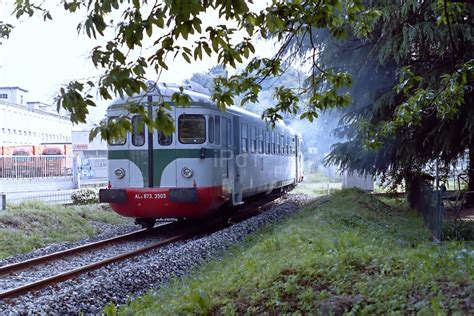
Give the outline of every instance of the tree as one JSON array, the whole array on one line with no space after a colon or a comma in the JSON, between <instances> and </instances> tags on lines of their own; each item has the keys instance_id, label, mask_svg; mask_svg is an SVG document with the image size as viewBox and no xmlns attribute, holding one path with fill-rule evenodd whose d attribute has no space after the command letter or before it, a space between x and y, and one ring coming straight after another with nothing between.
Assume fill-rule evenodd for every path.
<instances>
[{"instance_id":1,"label":"tree","mask_svg":"<svg viewBox=\"0 0 474 316\"><path fill-rule=\"evenodd\" d=\"M97 81L73 81L60 89L57 99L57 107L69 110L72 123L85 122L89 106L96 106L91 89L97 89L104 100L111 99L114 95L125 96L147 90L146 69L153 68L158 76L162 69L168 69L171 58L181 57L189 62L201 60L204 54L217 57L218 63L225 67L234 67L248 60L247 65L242 73L228 78L221 77L217 81L213 99L221 109L232 104L234 95L242 95L242 102L257 102L263 80L268 77L281 75L284 71L288 55L285 49L297 35L311 33L313 28L326 28L337 38L351 31L363 37L369 31L372 20L377 17L377 12L364 9L360 0L302 1L275 1L259 12L252 11L245 0L196 0L190 1L168 0L149 3L143 0L61 0L64 10L78 14L85 13L85 20L78 25L78 30L91 38L107 38L107 30L112 29L114 36L108 37L105 45L95 47L91 53L91 61L95 67L103 70L103 76ZM306 87L291 89L279 86L274 89L279 102L264 114L271 120L280 119L282 112L298 113L299 96L306 95L310 100L310 105L306 107L301 115L312 120L320 108L348 103L349 95L337 93L339 88L350 83L349 78L344 74L327 71L321 74L311 70L307 80L317 86L325 86L327 90L310 89ZM159 120L153 120L139 104L130 104L130 112L141 113L147 126L169 133L173 130L171 118L165 115L166 104L158 105ZM51 13L43 7L41 1L16 0L14 11L17 17L39 13L46 19L53 19ZM281 45L273 58L256 58L253 42L257 36L262 39L276 38ZM116 137L130 128L130 122L124 117L111 124L104 122L93 131L92 136L98 133L104 138ZM141 49L146 38L153 40L153 52L146 56L133 57L132 51ZM201 19L203 14L210 11L216 11L223 23L211 26ZM184 96L177 94L172 99L178 105L184 105L189 100ZM249 35L242 38L236 37L237 30L243 30ZM113 20L119 13L121 17L120 21Z\"/></svg>"},{"instance_id":2,"label":"tree","mask_svg":"<svg viewBox=\"0 0 474 316\"><path fill-rule=\"evenodd\" d=\"M133 0L61 0L64 9L73 13L85 11L85 19L77 28L90 38L105 37L107 28L115 31L105 46L97 46L91 53L91 62L105 73L98 81L73 81L59 91L57 106L70 110L72 122L85 122L89 106L95 105L90 89L97 88L102 98L109 99L114 95L126 96L146 89L145 69L152 68L159 75L161 69L167 69L170 61L166 58L180 56L189 62L202 59L203 55L215 56L223 67L235 67L248 61L242 72L227 78L216 78L213 98L221 110L233 103L233 96L241 95L241 103L257 102L264 80L269 77L281 75L289 65L298 61L308 70L304 85L296 87L274 87L278 102L263 115L272 121L283 118L283 113L296 114L311 121L324 109L347 105L351 102L349 91L357 95L353 112L359 120L345 116L357 131L352 141L384 150L370 151L356 159L339 155L341 164L358 166L371 173L397 172L406 174L408 165L419 168L437 156L448 162L472 144L472 80L473 74L471 25L473 6L469 1L428 1L410 0L399 3L387 0L366 0L362 6L362 0L310 0L274 1L259 12L252 11L245 0L170 0L152 2ZM171 119L165 115L166 104L157 104L159 120L152 120L141 105L131 104L129 111L142 114L149 127L166 132L174 130ZM272 58L255 58L254 42L257 36L262 39L276 39L280 45ZM109 139L130 128L130 121L125 117L112 124L103 123L93 131ZM50 12L29 0L17 0L15 10L17 17L42 13L45 19L52 19ZM362 64L349 66L336 65L327 52L336 48L342 38L350 45L342 55ZM209 25L201 19L202 14L214 10L226 24ZM141 49L146 38L153 39L153 53L135 57L128 52ZM186 95L175 94L172 100L179 106L187 103ZM462 134L446 131L454 123L461 123ZM236 37L237 30L245 30L248 36L241 39ZM364 85L363 73L368 75L370 86ZM352 86L351 72L359 80ZM111 18L121 13L121 20L117 22ZM300 99L306 99L304 108L300 108ZM346 143L351 152L356 143ZM378 77L370 77L374 70Z\"/></svg>"},{"instance_id":3,"label":"tree","mask_svg":"<svg viewBox=\"0 0 474 316\"><path fill-rule=\"evenodd\" d=\"M211 92L209 93L214 93L215 89L214 79L220 77L224 77L226 78L228 74L227 73L226 69L222 66L220 65L216 65L218 66L215 66L210 69L205 73L194 73L190 79L190 80L195 82L201 85L206 88Z\"/></svg>"},{"instance_id":4,"label":"tree","mask_svg":"<svg viewBox=\"0 0 474 316\"><path fill-rule=\"evenodd\" d=\"M326 33L318 34L317 42L322 43L320 61L326 67L339 67L352 74L353 84L351 91L354 102L346 111L339 132L349 140L335 145L329 157L328 162L339 164L349 170L358 170L369 174L389 177L393 186L405 181L411 189L417 190L422 181L423 171L437 160L447 167L465 154L467 149L470 154L469 189L474 191L474 113L472 85L474 77L472 18L473 5L466 2L430 1L406 1L401 5L388 1L373 1L368 4L383 13L370 36L364 40L352 39L341 42L322 38L330 36Z\"/></svg>"}]
</instances>

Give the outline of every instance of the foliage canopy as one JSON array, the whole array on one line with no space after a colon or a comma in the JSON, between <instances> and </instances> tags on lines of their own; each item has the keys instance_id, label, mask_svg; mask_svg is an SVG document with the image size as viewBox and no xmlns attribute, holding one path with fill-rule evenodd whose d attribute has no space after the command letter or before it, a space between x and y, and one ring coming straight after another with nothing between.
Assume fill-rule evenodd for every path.
<instances>
[{"instance_id":1,"label":"foliage canopy","mask_svg":"<svg viewBox=\"0 0 474 316\"><path fill-rule=\"evenodd\" d=\"M57 97L57 107L68 110L73 123L85 122L89 112L88 107L96 105L91 90L96 89L105 101L116 96L125 97L147 90L146 69L154 69L158 78L162 70L169 68L174 57L181 56L189 63L200 60L206 55L217 57L218 63L225 67L235 67L239 64L248 62L242 73L227 78L223 77L216 79L216 88L212 97L220 109L224 109L233 104L234 95L242 95L242 102L257 102L262 81L269 76L281 75L293 55L285 50L296 38L310 34L317 28L326 28L335 38L342 38L350 33L362 38L371 31L371 26L379 14L376 10L366 10L360 0L302 1L274 1L258 12L249 8L253 1L235 0L195 0L191 1L169 0L162 1L130 0L61 0L61 4L66 11L84 14L85 18L76 28L90 38L106 40L106 44L95 47L91 53L91 62L104 73L98 80L73 81L61 88ZM304 60L314 70L309 73L306 86L293 89L285 87L275 87L278 103L264 115L272 121L281 118L281 112L297 113L299 97L304 94L309 95L309 104L302 112L301 117L311 120L317 116L317 110L349 103L350 97L339 89L351 84L348 74L320 69L315 62L316 50L312 54ZM51 12L42 6L42 1L17 0L13 12L19 17L26 15L42 14L45 20L53 18ZM170 133L173 129L170 116L162 115L159 121L149 117L142 105L132 105L129 111L142 114L149 127ZM261 58L256 56L253 43L257 39L276 39L280 47L272 58ZM117 136L120 128L130 129L130 125L120 119L119 124L109 125L104 121L91 135L100 133L104 139ZM201 16L212 11L218 15L220 25L208 24ZM186 105L187 99L177 95L172 98L179 105ZM153 43L148 56L143 47L148 40ZM237 35L239 30L246 32L246 36ZM132 54L139 49L141 54Z\"/></svg>"},{"instance_id":2,"label":"foliage canopy","mask_svg":"<svg viewBox=\"0 0 474 316\"><path fill-rule=\"evenodd\" d=\"M104 100L117 96L126 97L147 90L147 70L154 69L158 81L161 70L169 68L175 58L182 58L189 63L201 60L205 55L216 57L219 65L225 68L235 68L240 64L245 64L244 70L234 75L215 78L212 98L221 110L233 104L238 94L242 103L256 103L263 84L268 77L280 75L297 61L307 71L304 83L296 87L278 86L274 89L278 102L263 113L272 122L289 113L312 122L320 110L351 104L343 120L346 124L341 131L349 141L336 146L330 160L348 169L359 170L372 174L390 173L400 179L418 170L437 157L448 163L458 158L469 147L473 153L474 122L472 101L474 69L473 54L473 5L468 1L451 1L447 0L425 1L410 0L397 3L387 0L311 0L273 1L260 11L254 10L252 1L236 0L147 1L143 0L63 0L58 1L67 12L85 15L77 30L90 38L105 40L106 44L95 47L91 53L91 62L104 74L97 80L72 81L61 89L57 97L57 107L68 110L74 123L85 122L91 106L96 106L91 90L96 89ZM167 104L156 104L159 115L155 118L149 117L142 104L130 104L130 113L141 113L147 126L169 133L175 128L172 119L166 113ZM45 20L54 18L40 1L16 0L14 11L17 17L41 14ZM100 133L103 138L114 138L132 126L126 117L109 124L102 122L90 136ZM277 51L271 59L256 56L254 44L259 39L277 41ZM0 22L1 39L7 38L13 26ZM186 105L189 99L177 92L172 99L177 105ZM220 25L213 24L203 16L212 12L218 15ZM145 51L144 44L152 42L151 49Z\"/></svg>"}]
</instances>

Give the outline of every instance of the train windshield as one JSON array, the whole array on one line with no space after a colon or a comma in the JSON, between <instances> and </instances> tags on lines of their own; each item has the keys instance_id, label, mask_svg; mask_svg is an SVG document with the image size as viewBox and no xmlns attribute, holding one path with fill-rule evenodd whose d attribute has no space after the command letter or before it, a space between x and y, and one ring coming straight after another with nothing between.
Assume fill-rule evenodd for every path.
<instances>
[{"instance_id":1,"label":"train windshield","mask_svg":"<svg viewBox=\"0 0 474 316\"><path fill-rule=\"evenodd\" d=\"M108 144L111 145L124 145L126 142L126 135L114 135L108 140ZM117 125L117 124L119 120L117 117L111 117L110 119L109 117L108 124L111 125Z\"/></svg>"},{"instance_id":2,"label":"train windshield","mask_svg":"<svg viewBox=\"0 0 474 316\"><path fill-rule=\"evenodd\" d=\"M201 144L205 142L206 136L206 124L205 117L202 115L187 114L187 115L184 114L179 117L178 125L179 141L184 144Z\"/></svg>"}]
</instances>

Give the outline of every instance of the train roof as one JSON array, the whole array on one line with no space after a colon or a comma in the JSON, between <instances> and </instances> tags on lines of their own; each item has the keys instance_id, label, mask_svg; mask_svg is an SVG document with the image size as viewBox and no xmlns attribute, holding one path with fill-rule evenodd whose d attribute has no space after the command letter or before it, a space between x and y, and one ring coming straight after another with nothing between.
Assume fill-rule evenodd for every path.
<instances>
[{"instance_id":1,"label":"train roof","mask_svg":"<svg viewBox=\"0 0 474 316\"><path fill-rule=\"evenodd\" d=\"M133 95L127 98L117 98L108 106L107 111L120 108L126 103L131 102L143 103L147 102L148 96L152 96L152 100L156 102L160 99L165 102L171 102L171 98L174 93L181 92L180 87L184 88L183 89L182 93L188 95L192 103L200 103L200 105L207 106L211 108L217 109L217 105L212 100L208 89L190 80L186 80L184 84L179 85L172 83L171 84L150 82L148 83L149 89L148 91ZM255 113L249 111L239 106L232 105L226 109L226 111L235 115L244 116L249 116L261 120L261 116ZM283 121L279 121L275 125L281 127L288 129L297 134L301 134L299 132L288 126Z\"/></svg>"}]
</instances>

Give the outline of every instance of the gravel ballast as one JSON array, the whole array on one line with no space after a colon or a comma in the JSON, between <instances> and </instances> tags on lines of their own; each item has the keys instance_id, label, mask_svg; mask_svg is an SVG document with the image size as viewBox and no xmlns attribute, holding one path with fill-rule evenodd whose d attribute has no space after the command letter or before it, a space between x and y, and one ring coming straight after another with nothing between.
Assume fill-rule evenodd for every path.
<instances>
[{"instance_id":1,"label":"gravel ballast","mask_svg":"<svg viewBox=\"0 0 474 316\"><path fill-rule=\"evenodd\" d=\"M277 222L292 214L299 212L303 206L311 202L314 198L301 194L290 194L277 200L263 213L209 235L190 240L178 242L119 263L113 264L75 278L52 287L5 302L0 301L0 308L2 315L31 314L77 314L81 312L85 314L100 314L106 304L112 302L118 305L126 303L130 299L140 295L151 289L156 289L171 278L184 275L205 262L223 254L224 250L241 240L249 234L257 231L266 225ZM21 259L11 258L12 262L25 259L29 255L24 255Z\"/></svg>"}]
</instances>

